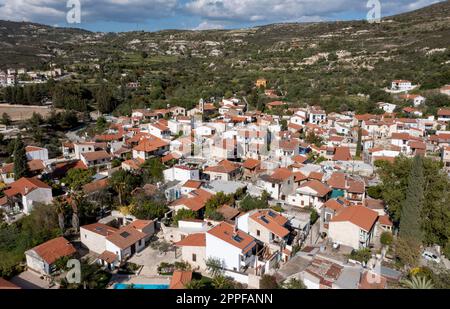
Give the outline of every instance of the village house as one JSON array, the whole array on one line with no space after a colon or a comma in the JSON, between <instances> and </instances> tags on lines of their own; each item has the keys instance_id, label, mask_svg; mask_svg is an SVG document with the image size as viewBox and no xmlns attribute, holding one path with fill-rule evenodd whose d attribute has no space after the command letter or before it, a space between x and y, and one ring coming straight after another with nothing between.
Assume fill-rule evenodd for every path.
<instances>
[{"instance_id":1,"label":"village house","mask_svg":"<svg viewBox=\"0 0 450 309\"><path fill-rule=\"evenodd\" d=\"M175 181L185 182L189 180L200 180L200 176L199 169L183 165L177 165L173 167L163 171L164 178L166 182Z\"/></svg>"},{"instance_id":2,"label":"village house","mask_svg":"<svg viewBox=\"0 0 450 309\"><path fill-rule=\"evenodd\" d=\"M301 185L296 189L295 194L289 195L287 200L288 204L300 207L302 208L307 207L312 207L319 211L322 206L330 197L332 191L329 186L317 180L311 180L306 182Z\"/></svg>"},{"instance_id":3,"label":"village house","mask_svg":"<svg viewBox=\"0 0 450 309\"><path fill-rule=\"evenodd\" d=\"M138 145L133 148L133 152L132 156L135 160L139 158L145 161L155 156L159 156L164 154L169 151L170 147L169 148L169 143L157 137L151 138L146 138L140 141Z\"/></svg>"},{"instance_id":4,"label":"village house","mask_svg":"<svg viewBox=\"0 0 450 309\"><path fill-rule=\"evenodd\" d=\"M450 109L440 108L437 113L438 117L438 121L442 122L446 122L450 121Z\"/></svg>"},{"instance_id":5,"label":"village house","mask_svg":"<svg viewBox=\"0 0 450 309\"><path fill-rule=\"evenodd\" d=\"M374 240L374 238L378 216L377 212L363 206L351 206L343 209L329 221L329 237L333 242L350 247L357 250L363 248L367 248Z\"/></svg>"},{"instance_id":6,"label":"village house","mask_svg":"<svg viewBox=\"0 0 450 309\"><path fill-rule=\"evenodd\" d=\"M46 148L39 147L33 146L25 146L26 156L29 161L34 160L40 160L44 162L46 162L49 160L48 151Z\"/></svg>"},{"instance_id":7,"label":"village house","mask_svg":"<svg viewBox=\"0 0 450 309\"><path fill-rule=\"evenodd\" d=\"M416 87L412 85L411 81L405 80L393 80L391 86L391 90L402 92L404 92L412 90Z\"/></svg>"},{"instance_id":8,"label":"village house","mask_svg":"<svg viewBox=\"0 0 450 309\"><path fill-rule=\"evenodd\" d=\"M67 257L73 256L77 251L71 243L63 237L59 237L41 244L25 252L26 261L28 269L38 273L38 274L50 276L56 269L55 262L62 258Z\"/></svg>"},{"instance_id":9,"label":"village house","mask_svg":"<svg viewBox=\"0 0 450 309\"><path fill-rule=\"evenodd\" d=\"M107 152L103 150L99 151L82 153L80 158L83 163L88 167L99 167L104 166L108 167L112 159L112 155L111 155Z\"/></svg>"},{"instance_id":10,"label":"village house","mask_svg":"<svg viewBox=\"0 0 450 309\"><path fill-rule=\"evenodd\" d=\"M277 254L276 259L286 261L290 258L292 248L288 246L290 231L288 225L288 219L280 214L272 210L255 210L239 216L236 220L237 228L250 235L267 247L271 254Z\"/></svg>"},{"instance_id":11,"label":"village house","mask_svg":"<svg viewBox=\"0 0 450 309\"><path fill-rule=\"evenodd\" d=\"M177 247L181 247L181 258L184 262L188 262L194 269L205 270L207 269L206 264L206 233L195 233L189 235L185 237L175 244Z\"/></svg>"},{"instance_id":12,"label":"village house","mask_svg":"<svg viewBox=\"0 0 450 309\"><path fill-rule=\"evenodd\" d=\"M256 249L256 244L255 239L251 236L229 224L224 222L223 222L206 232L206 259L211 258L219 260L223 269L236 272L240 272L247 267L253 265L255 259Z\"/></svg>"},{"instance_id":13,"label":"village house","mask_svg":"<svg viewBox=\"0 0 450 309\"><path fill-rule=\"evenodd\" d=\"M293 172L286 168L279 168L274 170L271 174L266 174L260 175L257 182L262 189L268 192L273 199L278 200L286 200L287 196L293 192L295 184L295 178Z\"/></svg>"},{"instance_id":14,"label":"village house","mask_svg":"<svg viewBox=\"0 0 450 309\"><path fill-rule=\"evenodd\" d=\"M52 192L52 188L48 185L40 180L36 178L20 178L20 179L10 184L8 188L3 191L8 200L7 212L11 212L16 213L20 211L24 212L25 214L29 214L32 210L34 206L40 203L45 204L51 204L53 200Z\"/></svg>"},{"instance_id":15,"label":"village house","mask_svg":"<svg viewBox=\"0 0 450 309\"><path fill-rule=\"evenodd\" d=\"M80 227L80 239L83 245L93 252L99 254L97 259L101 265L106 267L111 270L119 266L130 257L136 253L142 251L150 237L155 231L154 221L140 220L135 220L129 224L118 229L101 223L96 223Z\"/></svg>"},{"instance_id":16,"label":"village house","mask_svg":"<svg viewBox=\"0 0 450 309\"><path fill-rule=\"evenodd\" d=\"M241 174L241 166L233 162L226 160L222 160L215 166L210 166L204 169L203 173L209 176L209 180L211 181L216 180L223 180L227 181L234 180Z\"/></svg>"}]
</instances>

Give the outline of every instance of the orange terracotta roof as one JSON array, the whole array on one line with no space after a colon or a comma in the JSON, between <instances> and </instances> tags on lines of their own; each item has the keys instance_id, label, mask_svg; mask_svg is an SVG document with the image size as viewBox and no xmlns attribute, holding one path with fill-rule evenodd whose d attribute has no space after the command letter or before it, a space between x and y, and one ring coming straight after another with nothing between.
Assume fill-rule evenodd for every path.
<instances>
[{"instance_id":1,"label":"orange terracotta roof","mask_svg":"<svg viewBox=\"0 0 450 309\"><path fill-rule=\"evenodd\" d=\"M76 249L70 244L70 242L63 237L60 237L53 239L31 249L37 253L48 265L52 264L59 259L63 257L72 255L76 253Z\"/></svg>"},{"instance_id":2,"label":"orange terracotta roof","mask_svg":"<svg viewBox=\"0 0 450 309\"><path fill-rule=\"evenodd\" d=\"M176 270L176 272L175 270L171 279L169 289L185 289L186 284L192 281L192 277L193 273L192 271L184 271Z\"/></svg>"},{"instance_id":3,"label":"orange terracotta roof","mask_svg":"<svg viewBox=\"0 0 450 309\"><path fill-rule=\"evenodd\" d=\"M109 236L117 232L119 230L115 228L104 224L102 224L97 222L92 224L81 226L81 228L103 236Z\"/></svg>"},{"instance_id":4,"label":"orange terracotta roof","mask_svg":"<svg viewBox=\"0 0 450 309\"><path fill-rule=\"evenodd\" d=\"M195 189L199 189L201 187L202 183L201 181L191 180L189 180L185 182L182 186L182 187Z\"/></svg>"},{"instance_id":5,"label":"orange terracotta roof","mask_svg":"<svg viewBox=\"0 0 450 309\"><path fill-rule=\"evenodd\" d=\"M282 238L283 238L289 234L289 230L285 226L288 220L283 216L276 212L271 210L260 210L251 215L250 218L256 222L263 226L269 230L274 234Z\"/></svg>"},{"instance_id":6,"label":"orange terracotta roof","mask_svg":"<svg viewBox=\"0 0 450 309\"><path fill-rule=\"evenodd\" d=\"M24 178L24 177L10 184L9 189L8 189L4 191L5 195L10 197L19 194L23 195L23 196L36 189L51 189L51 187L37 178Z\"/></svg>"},{"instance_id":7,"label":"orange terracotta roof","mask_svg":"<svg viewBox=\"0 0 450 309\"><path fill-rule=\"evenodd\" d=\"M361 206L351 206L344 209L331 219L331 222L346 222L344 221L350 222L358 226L367 232L371 230L378 218L378 213L368 208Z\"/></svg>"},{"instance_id":8,"label":"orange terracotta roof","mask_svg":"<svg viewBox=\"0 0 450 309\"><path fill-rule=\"evenodd\" d=\"M331 176L327 181L327 184L333 188L336 189L345 190L346 188L346 182L345 178L346 178L344 173L334 172Z\"/></svg>"},{"instance_id":9,"label":"orange terracotta roof","mask_svg":"<svg viewBox=\"0 0 450 309\"><path fill-rule=\"evenodd\" d=\"M104 252L99 255L97 259L104 261L111 264L117 261L118 256L115 253L108 251L105 250Z\"/></svg>"},{"instance_id":10,"label":"orange terracotta roof","mask_svg":"<svg viewBox=\"0 0 450 309\"><path fill-rule=\"evenodd\" d=\"M194 233L196 234L191 234L187 236L175 244L176 246L180 246L180 247L184 246L201 247L205 247L206 245L206 237L205 233Z\"/></svg>"},{"instance_id":11,"label":"orange terracotta roof","mask_svg":"<svg viewBox=\"0 0 450 309\"><path fill-rule=\"evenodd\" d=\"M308 187L314 190L320 197L327 195L331 190L332 189L325 184L319 181L315 180L311 180L299 186L299 188L303 188Z\"/></svg>"},{"instance_id":12,"label":"orange terracotta roof","mask_svg":"<svg viewBox=\"0 0 450 309\"><path fill-rule=\"evenodd\" d=\"M107 236L107 240L109 241L118 247L123 250L124 249L128 248L146 237L147 235L137 230L136 230L133 226L130 225L123 227L120 229L115 233L109 236Z\"/></svg>"},{"instance_id":13,"label":"orange terracotta roof","mask_svg":"<svg viewBox=\"0 0 450 309\"><path fill-rule=\"evenodd\" d=\"M255 169L261 165L261 161L249 158L243 163L243 167L246 169L251 169L251 170Z\"/></svg>"},{"instance_id":14,"label":"orange terracotta roof","mask_svg":"<svg viewBox=\"0 0 450 309\"><path fill-rule=\"evenodd\" d=\"M336 147L335 149L335 153L333 157L333 161L350 161L352 158L349 147Z\"/></svg>"},{"instance_id":15,"label":"orange terracotta roof","mask_svg":"<svg viewBox=\"0 0 450 309\"><path fill-rule=\"evenodd\" d=\"M250 251L256 244L255 239L251 236L239 230L235 231L235 227L230 224L225 222L223 222L209 230L207 233L222 240L235 247L241 249L243 253Z\"/></svg>"},{"instance_id":16,"label":"orange terracotta roof","mask_svg":"<svg viewBox=\"0 0 450 309\"><path fill-rule=\"evenodd\" d=\"M334 199L331 199L324 203L323 207L333 210L336 212L337 212L343 209L344 207L343 205L338 202L338 201Z\"/></svg>"}]
</instances>

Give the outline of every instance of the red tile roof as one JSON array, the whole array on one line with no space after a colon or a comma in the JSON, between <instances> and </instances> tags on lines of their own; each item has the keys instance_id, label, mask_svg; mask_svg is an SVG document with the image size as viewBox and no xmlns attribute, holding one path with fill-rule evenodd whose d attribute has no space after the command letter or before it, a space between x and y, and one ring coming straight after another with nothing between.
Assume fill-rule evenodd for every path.
<instances>
[{"instance_id":1,"label":"red tile roof","mask_svg":"<svg viewBox=\"0 0 450 309\"><path fill-rule=\"evenodd\" d=\"M176 270L176 272L175 270L171 279L169 289L184 289L186 288L186 284L192 281L192 277L193 273L192 271L184 271Z\"/></svg>"},{"instance_id":2,"label":"red tile roof","mask_svg":"<svg viewBox=\"0 0 450 309\"><path fill-rule=\"evenodd\" d=\"M37 189L51 189L51 187L37 178L24 178L24 177L10 184L9 189L8 189L4 191L5 195L10 197L15 195L20 194L24 196L28 194L30 192Z\"/></svg>"},{"instance_id":3,"label":"red tile roof","mask_svg":"<svg viewBox=\"0 0 450 309\"><path fill-rule=\"evenodd\" d=\"M283 238L289 234L289 230L285 226L288 220L283 216L276 212L271 210L260 210L251 215L250 214L250 218L259 224L263 226L273 233L281 238Z\"/></svg>"},{"instance_id":4,"label":"red tile roof","mask_svg":"<svg viewBox=\"0 0 450 309\"><path fill-rule=\"evenodd\" d=\"M76 249L70 244L70 242L63 237L60 237L53 239L31 249L35 252L48 264L52 264L59 259L63 257L70 256L76 253Z\"/></svg>"},{"instance_id":5,"label":"red tile roof","mask_svg":"<svg viewBox=\"0 0 450 309\"><path fill-rule=\"evenodd\" d=\"M205 233L194 233L196 234L191 234L187 236L175 244L177 246L181 246L179 247L186 246L201 247L205 247L206 245L206 238Z\"/></svg>"},{"instance_id":6,"label":"red tile roof","mask_svg":"<svg viewBox=\"0 0 450 309\"><path fill-rule=\"evenodd\" d=\"M336 147L335 149L335 153L333 157L333 161L348 161L352 160L352 158L349 147Z\"/></svg>"},{"instance_id":7,"label":"red tile roof","mask_svg":"<svg viewBox=\"0 0 450 309\"><path fill-rule=\"evenodd\" d=\"M315 180L311 180L299 186L299 188L303 188L307 187L313 189L316 193L317 191L318 196L322 197L329 193L331 190L331 188L325 184L322 183L322 182Z\"/></svg>"},{"instance_id":8,"label":"red tile roof","mask_svg":"<svg viewBox=\"0 0 450 309\"><path fill-rule=\"evenodd\" d=\"M336 216L331 219L331 222L346 222L344 221L350 222L358 226L367 232L371 230L378 218L378 213L368 208L361 206L352 206L345 208L336 215Z\"/></svg>"},{"instance_id":9,"label":"red tile roof","mask_svg":"<svg viewBox=\"0 0 450 309\"><path fill-rule=\"evenodd\" d=\"M251 236L239 230L235 231L235 227L230 224L225 222L223 222L209 230L207 233L218 238L227 243L237 248L241 249L243 253L245 253L252 249L256 244L255 239Z\"/></svg>"}]
</instances>

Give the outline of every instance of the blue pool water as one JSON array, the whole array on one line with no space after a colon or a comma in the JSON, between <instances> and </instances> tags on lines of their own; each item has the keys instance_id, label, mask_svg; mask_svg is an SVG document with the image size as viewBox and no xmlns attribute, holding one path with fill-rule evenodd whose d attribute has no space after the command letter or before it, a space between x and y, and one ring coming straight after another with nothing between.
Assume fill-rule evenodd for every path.
<instances>
[{"instance_id":1,"label":"blue pool water","mask_svg":"<svg viewBox=\"0 0 450 309\"><path fill-rule=\"evenodd\" d=\"M134 284L133 287L135 289L169 289L169 285L165 284ZM125 284L119 283L114 285L114 289L130 289L131 284Z\"/></svg>"}]
</instances>

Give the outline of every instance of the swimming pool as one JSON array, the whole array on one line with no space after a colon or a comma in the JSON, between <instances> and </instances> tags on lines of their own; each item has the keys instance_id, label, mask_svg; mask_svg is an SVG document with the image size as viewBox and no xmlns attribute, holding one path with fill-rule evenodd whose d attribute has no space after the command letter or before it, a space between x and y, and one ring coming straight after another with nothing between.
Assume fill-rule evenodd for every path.
<instances>
[{"instance_id":1,"label":"swimming pool","mask_svg":"<svg viewBox=\"0 0 450 309\"><path fill-rule=\"evenodd\" d=\"M165 284L125 284L119 283L114 285L114 289L169 289L169 285Z\"/></svg>"}]
</instances>

